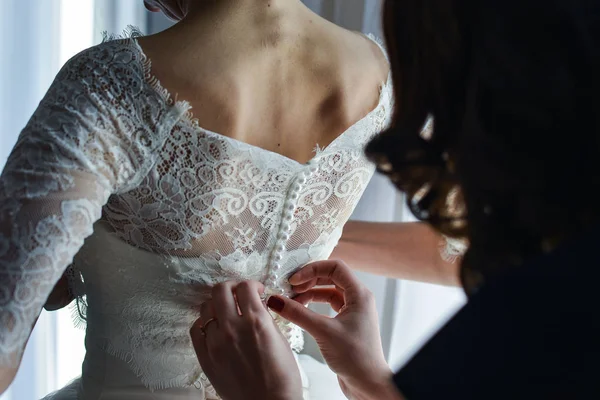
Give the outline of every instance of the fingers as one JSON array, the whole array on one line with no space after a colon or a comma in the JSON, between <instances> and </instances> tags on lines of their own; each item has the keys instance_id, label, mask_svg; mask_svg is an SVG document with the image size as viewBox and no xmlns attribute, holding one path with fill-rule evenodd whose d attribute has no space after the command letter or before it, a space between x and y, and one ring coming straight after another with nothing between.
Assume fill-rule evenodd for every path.
<instances>
[{"instance_id":1,"label":"fingers","mask_svg":"<svg viewBox=\"0 0 600 400\"><path fill-rule=\"evenodd\" d=\"M201 305L201 318L196 322L201 328L205 327L206 335L215 333L219 325L219 321L215 314L214 303L212 300L206 302ZM213 319L215 320L207 324L205 324Z\"/></svg>"},{"instance_id":2,"label":"fingers","mask_svg":"<svg viewBox=\"0 0 600 400\"><path fill-rule=\"evenodd\" d=\"M362 285L347 266L342 261L336 260L328 260L324 261L319 261L308 265L291 277L289 281L297 292L296 286L305 291L316 285L335 285L344 291L350 294L358 292L362 289ZM314 282L313 286L306 285L302 285L310 282Z\"/></svg>"},{"instance_id":3,"label":"fingers","mask_svg":"<svg viewBox=\"0 0 600 400\"><path fill-rule=\"evenodd\" d=\"M269 308L284 318L304 329L316 338L327 336L328 329L333 320L327 317L318 314L308 309L298 302L285 297L275 296L271 296L267 302Z\"/></svg>"},{"instance_id":4,"label":"fingers","mask_svg":"<svg viewBox=\"0 0 600 400\"><path fill-rule=\"evenodd\" d=\"M331 306L334 311L339 312L343 308L345 303L343 293L338 290L331 288L317 288L305 292L293 298L293 300L304 305L314 302L323 303L327 303Z\"/></svg>"},{"instance_id":5,"label":"fingers","mask_svg":"<svg viewBox=\"0 0 600 400\"><path fill-rule=\"evenodd\" d=\"M311 289L316 286L329 286L333 285L330 279L326 278L314 278L309 281L293 287L294 291L297 293L302 293L307 291ZM343 290L340 286L334 285L336 289L343 292Z\"/></svg>"},{"instance_id":6,"label":"fingers","mask_svg":"<svg viewBox=\"0 0 600 400\"><path fill-rule=\"evenodd\" d=\"M200 311L200 320L202 324L203 324L210 319L215 317L214 309L214 305L212 300L205 302L201 304Z\"/></svg>"},{"instance_id":7,"label":"fingers","mask_svg":"<svg viewBox=\"0 0 600 400\"><path fill-rule=\"evenodd\" d=\"M234 289L237 299L238 305L242 315L249 315L266 312L265 308L260 296L264 291L264 285L255 281L246 281L238 284Z\"/></svg>"},{"instance_id":8,"label":"fingers","mask_svg":"<svg viewBox=\"0 0 600 400\"><path fill-rule=\"evenodd\" d=\"M214 286L212 290L212 299L215 318L224 325L239 318L238 308L233 293L237 282L229 281Z\"/></svg>"},{"instance_id":9,"label":"fingers","mask_svg":"<svg viewBox=\"0 0 600 400\"><path fill-rule=\"evenodd\" d=\"M201 319L205 323L211 318L215 318L223 326L238 321L241 315L250 315L266 312L265 308L260 296L264 291L264 284L254 281L235 282L231 281L216 285L212 291L212 300L201 305Z\"/></svg>"},{"instance_id":10,"label":"fingers","mask_svg":"<svg viewBox=\"0 0 600 400\"><path fill-rule=\"evenodd\" d=\"M206 366L210 360L205 335L203 331L203 324L201 319L198 319L193 325L190 330L190 335L195 352L200 362L201 366Z\"/></svg>"}]
</instances>

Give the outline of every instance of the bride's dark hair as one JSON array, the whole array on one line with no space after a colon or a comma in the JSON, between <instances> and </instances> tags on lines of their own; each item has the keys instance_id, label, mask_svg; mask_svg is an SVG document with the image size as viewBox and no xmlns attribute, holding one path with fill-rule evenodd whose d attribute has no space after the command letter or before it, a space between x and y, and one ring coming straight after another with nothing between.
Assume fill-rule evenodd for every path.
<instances>
[{"instance_id":1,"label":"bride's dark hair","mask_svg":"<svg viewBox=\"0 0 600 400\"><path fill-rule=\"evenodd\" d=\"M550 250L560 241L581 231L599 220L596 190L600 190L599 79L600 68L599 57L600 1L590 0L385 0L384 26L395 86L396 107L391 128L371 142L366 152L407 196L409 206L418 218L429 223L448 236L465 238L471 244L461 267L461 279L467 293L472 293L482 281L535 255ZM432 133L428 138L419 132L429 115L434 118Z\"/></svg>"}]
</instances>

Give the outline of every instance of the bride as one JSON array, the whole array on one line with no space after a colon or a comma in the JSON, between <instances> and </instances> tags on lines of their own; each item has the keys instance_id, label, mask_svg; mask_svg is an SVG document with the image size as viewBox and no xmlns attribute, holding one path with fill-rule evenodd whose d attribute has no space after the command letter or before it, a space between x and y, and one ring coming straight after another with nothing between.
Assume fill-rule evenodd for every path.
<instances>
[{"instance_id":1,"label":"bride","mask_svg":"<svg viewBox=\"0 0 600 400\"><path fill-rule=\"evenodd\" d=\"M363 157L363 146L388 123L392 109L391 89L386 56L373 39L335 26L311 12L298 0L145 0L146 6L180 22L161 34L108 40L75 56L63 68L19 138L0 178L0 393L6 389L14 377L31 330L54 285L67 270L69 292L78 296L87 322L86 355L80 379L53 395L53 399L84 400L217 398L200 369L188 333L216 282L245 279L262 280L268 293L292 294L286 277L310 261L328 259L375 168ZM295 351L302 349L302 332L285 321L275 320ZM305 397L310 397L310 376L305 378Z\"/></svg>"}]
</instances>

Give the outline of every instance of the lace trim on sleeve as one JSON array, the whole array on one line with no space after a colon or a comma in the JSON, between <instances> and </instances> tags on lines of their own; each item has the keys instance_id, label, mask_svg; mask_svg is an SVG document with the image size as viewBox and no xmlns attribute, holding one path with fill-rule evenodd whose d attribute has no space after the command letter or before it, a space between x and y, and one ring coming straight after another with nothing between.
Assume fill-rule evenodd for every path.
<instances>
[{"instance_id":1,"label":"lace trim on sleeve","mask_svg":"<svg viewBox=\"0 0 600 400\"><path fill-rule=\"evenodd\" d=\"M185 111L179 107L167 107L157 94L148 90L143 83L143 65L131 54L109 50L106 44L86 51L76 56L63 68L22 133L8 160L0 179L0 365L17 366L33 326L51 290L82 245L85 238L93 232L93 225L101 216L101 209L111 194L121 192L136 185L146 174L153 161L153 151L159 148L172 127Z\"/></svg>"},{"instance_id":2,"label":"lace trim on sleeve","mask_svg":"<svg viewBox=\"0 0 600 400\"><path fill-rule=\"evenodd\" d=\"M455 263L461 260L468 247L467 243L463 240L451 238L444 236L442 241L440 243L440 254L442 259L446 262L451 263Z\"/></svg>"}]
</instances>

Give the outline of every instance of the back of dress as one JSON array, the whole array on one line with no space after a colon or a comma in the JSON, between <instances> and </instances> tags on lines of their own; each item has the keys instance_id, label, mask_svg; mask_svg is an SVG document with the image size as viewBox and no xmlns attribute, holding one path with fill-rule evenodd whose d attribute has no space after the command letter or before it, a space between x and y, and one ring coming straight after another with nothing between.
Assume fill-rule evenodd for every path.
<instances>
[{"instance_id":1,"label":"back of dress","mask_svg":"<svg viewBox=\"0 0 600 400\"><path fill-rule=\"evenodd\" d=\"M323 149L316 149L314 157L305 164L202 128L191 116L187 102L175 102L152 76L150 63L134 38L109 41L78 55L65 66L22 135L4 171L0 185L0 218L11 222L8 232L0 231L1 307L3 319L14 322L14 330L0 333L0 355L7 358L22 351L29 329L54 283L75 257L69 270L72 291L83 299L78 303L87 321L86 359L77 397L60 397L89 399L115 395L125 387L140 386L137 390L197 387L210 397L209 384L202 375L189 338L189 328L199 316L199 309L215 283L231 280L254 279L265 283L268 293L292 294L285 278L305 264L328 258L375 169L363 156L364 144L387 125L392 106L390 81L383 83L377 107ZM302 349L302 334L297 327L278 321L294 350Z\"/></svg>"}]
</instances>

